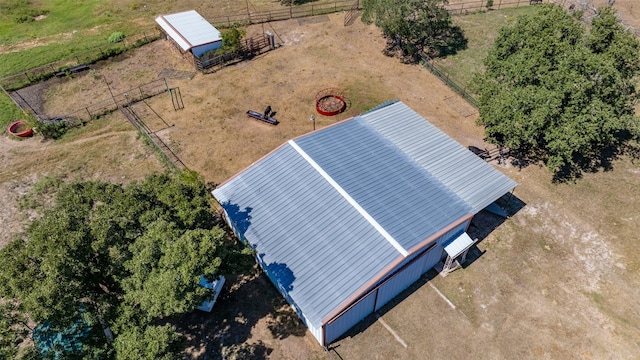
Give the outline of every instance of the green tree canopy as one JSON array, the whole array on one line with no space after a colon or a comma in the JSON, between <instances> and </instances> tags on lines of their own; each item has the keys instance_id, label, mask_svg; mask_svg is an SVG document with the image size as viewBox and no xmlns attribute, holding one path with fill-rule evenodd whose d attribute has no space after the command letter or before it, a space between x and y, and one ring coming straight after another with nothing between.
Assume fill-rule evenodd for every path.
<instances>
[{"instance_id":1,"label":"green tree canopy","mask_svg":"<svg viewBox=\"0 0 640 360\"><path fill-rule=\"evenodd\" d=\"M214 51L217 53L226 53L236 51L240 49L242 45L241 40L246 36L246 31L233 26L232 28L223 31L221 35L222 39L222 47Z\"/></svg>"},{"instance_id":2,"label":"green tree canopy","mask_svg":"<svg viewBox=\"0 0 640 360\"><path fill-rule=\"evenodd\" d=\"M454 26L450 15L444 7L448 0L362 0L363 9L362 20L368 24L374 22L382 31L388 42L387 52L397 49L401 50L404 59L418 60L421 53L425 53L430 56L442 56L454 53L459 50L466 48L467 42L460 27Z\"/></svg>"},{"instance_id":3,"label":"green tree canopy","mask_svg":"<svg viewBox=\"0 0 640 360\"><path fill-rule=\"evenodd\" d=\"M15 355L6 346L20 341L31 328L25 318L36 324L47 322L52 330L63 331L81 320L92 328L91 334L77 356L109 358L133 358L144 352L144 359L176 358L180 350L179 337L172 326L162 326L157 321L193 311L211 293L198 285L201 275L210 280L222 275L247 271L254 263L252 252L229 239L224 231L216 225L217 220L212 211L209 194L204 184L194 172L178 176L159 174L149 176L145 181L124 186L95 181L79 182L62 185L56 195L54 204L29 226L22 239L15 240L0 251L0 324L11 324L0 336L1 353ZM113 341L105 333L112 331Z\"/></svg>"},{"instance_id":4,"label":"green tree canopy","mask_svg":"<svg viewBox=\"0 0 640 360\"><path fill-rule=\"evenodd\" d=\"M632 135L637 134L638 120L635 116L633 105L637 95L635 85L640 67L639 41L622 27L611 8L601 8L592 22L591 30L587 32L586 27L557 5L542 5L535 14L519 17L513 25L503 28L484 62L486 72L476 75L475 85L479 94L480 125L484 126L488 141L510 148L512 154L524 163L542 161L554 174L556 180L572 178L587 170L605 166L616 149Z\"/></svg>"}]
</instances>

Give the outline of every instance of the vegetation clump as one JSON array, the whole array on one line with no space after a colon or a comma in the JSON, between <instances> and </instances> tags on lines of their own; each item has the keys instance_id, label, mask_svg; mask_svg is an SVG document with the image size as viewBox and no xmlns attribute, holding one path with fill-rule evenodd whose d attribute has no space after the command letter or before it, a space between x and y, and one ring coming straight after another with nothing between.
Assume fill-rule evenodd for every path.
<instances>
[{"instance_id":1,"label":"vegetation clump","mask_svg":"<svg viewBox=\"0 0 640 360\"><path fill-rule=\"evenodd\" d=\"M460 26L455 26L448 11L444 7L448 0L362 0L363 9L362 20L368 24L373 23L380 28L387 39L387 48L384 52L391 55L399 51L403 61L419 61L422 54L432 57L444 56L453 54L467 47L467 41Z\"/></svg>"},{"instance_id":2,"label":"vegetation clump","mask_svg":"<svg viewBox=\"0 0 640 360\"><path fill-rule=\"evenodd\" d=\"M221 34L223 46L216 50L216 53L221 54L229 53L235 51L239 50L242 46L242 39L246 36L246 31L237 27L233 27L225 31Z\"/></svg>"},{"instance_id":3,"label":"vegetation clump","mask_svg":"<svg viewBox=\"0 0 640 360\"><path fill-rule=\"evenodd\" d=\"M512 154L523 164L541 162L547 166L558 182L580 176L583 171L591 171L601 167L607 168L610 162L628 141L639 135L640 124L634 112L634 103L638 97L637 78L640 73L640 42L617 19L614 10L608 7L599 9L597 17L593 19L590 30L558 5L543 5L539 12L518 18L514 24L503 28L484 62L485 72L475 77L475 88L479 95L479 124L485 127L485 134L489 142L509 148Z\"/></svg>"},{"instance_id":4,"label":"vegetation clump","mask_svg":"<svg viewBox=\"0 0 640 360\"><path fill-rule=\"evenodd\" d=\"M117 43L122 41L125 39L125 35L121 32L117 31L110 34L107 40L110 43Z\"/></svg>"},{"instance_id":5,"label":"vegetation clump","mask_svg":"<svg viewBox=\"0 0 640 360\"><path fill-rule=\"evenodd\" d=\"M202 275L210 281L223 274L234 274L247 271L254 263L253 253L229 238L212 212L210 196L200 176L192 171L175 176L158 174L147 177L144 181L125 186L97 181L82 181L62 184L48 181L44 191L57 190L53 205L31 204L42 210L41 217L30 224L23 236L0 250L0 352L3 358L15 358L19 352L39 353L44 358L55 357L62 350L61 358L144 359L180 359L183 339L170 320L193 310L212 293L198 284ZM87 334L80 338L81 343L64 349L36 347L27 339L37 332L34 325L43 325L53 333L62 334L74 328L79 321Z\"/></svg>"}]
</instances>

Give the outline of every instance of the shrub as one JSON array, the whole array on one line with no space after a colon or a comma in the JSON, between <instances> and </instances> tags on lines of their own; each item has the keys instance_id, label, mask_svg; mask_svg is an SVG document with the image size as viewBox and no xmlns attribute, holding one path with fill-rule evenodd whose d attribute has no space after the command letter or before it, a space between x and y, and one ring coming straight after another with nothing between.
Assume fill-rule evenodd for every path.
<instances>
[{"instance_id":1,"label":"shrub","mask_svg":"<svg viewBox=\"0 0 640 360\"><path fill-rule=\"evenodd\" d=\"M45 122L41 124L38 128L39 133L46 139L57 139L61 137L65 134L66 130L66 123L60 119L56 119L54 120Z\"/></svg>"},{"instance_id":2,"label":"shrub","mask_svg":"<svg viewBox=\"0 0 640 360\"><path fill-rule=\"evenodd\" d=\"M120 42L124 40L125 36L122 32L116 31L118 32L113 32L113 33L109 35L108 39L107 39L109 43L116 43Z\"/></svg>"},{"instance_id":3,"label":"shrub","mask_svg":"<svg viewBox=\"0 0 640 360\"><path fill-rule=\"evenodd\" d=\"M239 29L234 27L223 32L222 35L222 43L223 43L222 47L216 50L217 53L226 53L235 51L239 49L242 45L241 41L246 34L246 30Z\"/></svg>"}]
</instances>

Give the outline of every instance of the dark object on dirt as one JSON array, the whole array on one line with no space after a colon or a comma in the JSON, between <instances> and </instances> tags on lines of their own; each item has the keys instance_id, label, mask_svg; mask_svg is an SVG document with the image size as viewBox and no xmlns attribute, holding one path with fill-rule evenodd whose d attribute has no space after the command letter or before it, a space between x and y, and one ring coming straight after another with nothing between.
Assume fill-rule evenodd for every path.
<instances>
[{"instance_id":1,"label":"dark object on dirt","mask_svg":"<svg viewBox=\"0 0 640 360\"><path fill-rule=\"evenodd\" d=\"M88 70L90 69L89 66L83 64L73 67L72 67L64 71L60 71L55 73L56 78L57 77L62 77L68 74L72 74Z\"/></svg>"},{"instance_id":2,"label":"dark object on dirt","mask_svg":"<svg viewBox=\"0 0 640 360\"><path fill-rule=\"evenodd\" d=\"M275 118L271 117L267 111L265 111L265 115L252 110L248 110L247 113L248 116L270 124L272 125L276 125L279 123ZM269 110L270 112L270 107Z\"/></svg>"},{"instance_id":3,"label":"dark object on dirt","mask_svg":"<svg viewBox=\"0 0 640 360\"><path fill-rule=\"evenodd\" d=\"M468 146L468 149L476 155L480 157L481 159L485 160L491 158L491 157L488 150L486 149L481 149L477 147L473 146Z\"/></svg>"},{"instance_id":4,"label":"dark object on dirt","mask_svg":"<svg viewBox=\"0 0 640 360\"><path fill-rule=\"evenodd\" d=\"M272 109L270 105L268 105L265 110L264 113L264 117L267 118L269 117Z\"/></svg>"}]
</instances>

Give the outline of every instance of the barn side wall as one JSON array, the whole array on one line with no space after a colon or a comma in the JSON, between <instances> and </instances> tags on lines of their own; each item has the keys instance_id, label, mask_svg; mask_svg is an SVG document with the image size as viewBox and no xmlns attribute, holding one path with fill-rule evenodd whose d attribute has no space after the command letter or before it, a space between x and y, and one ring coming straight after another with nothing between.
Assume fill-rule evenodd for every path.
<instances>
[{"instance_id":1,"label":"barn side wall","mask_svg":"<svg viewBox=\"0 0 640 360\"><path fill-rule=\"evenodd\" d=\"M375 311L377 311L419 279L425 273L431 269L442 259L444 252L443 244L465 231L470 223L470 219L443 234L430 246L413 254L397 267L395 271L365 295L355 302L346 310L338 316L324 325L324 342L320 342L324 347L336 340L356 324Z\"/></svg>"},{"instance_id":2,"label":"barn side wall","mask_svg":"<svg viewBox=\"0 0 640 360\"><path fill-rule=\"evenodd\" d=\"M206 52L215 50L221 47L222 45L222 40L215 42L198 46L192 48L191 51L192 52L194 56L199 57L206 53Z\"/></svg>"}]
</instances>

